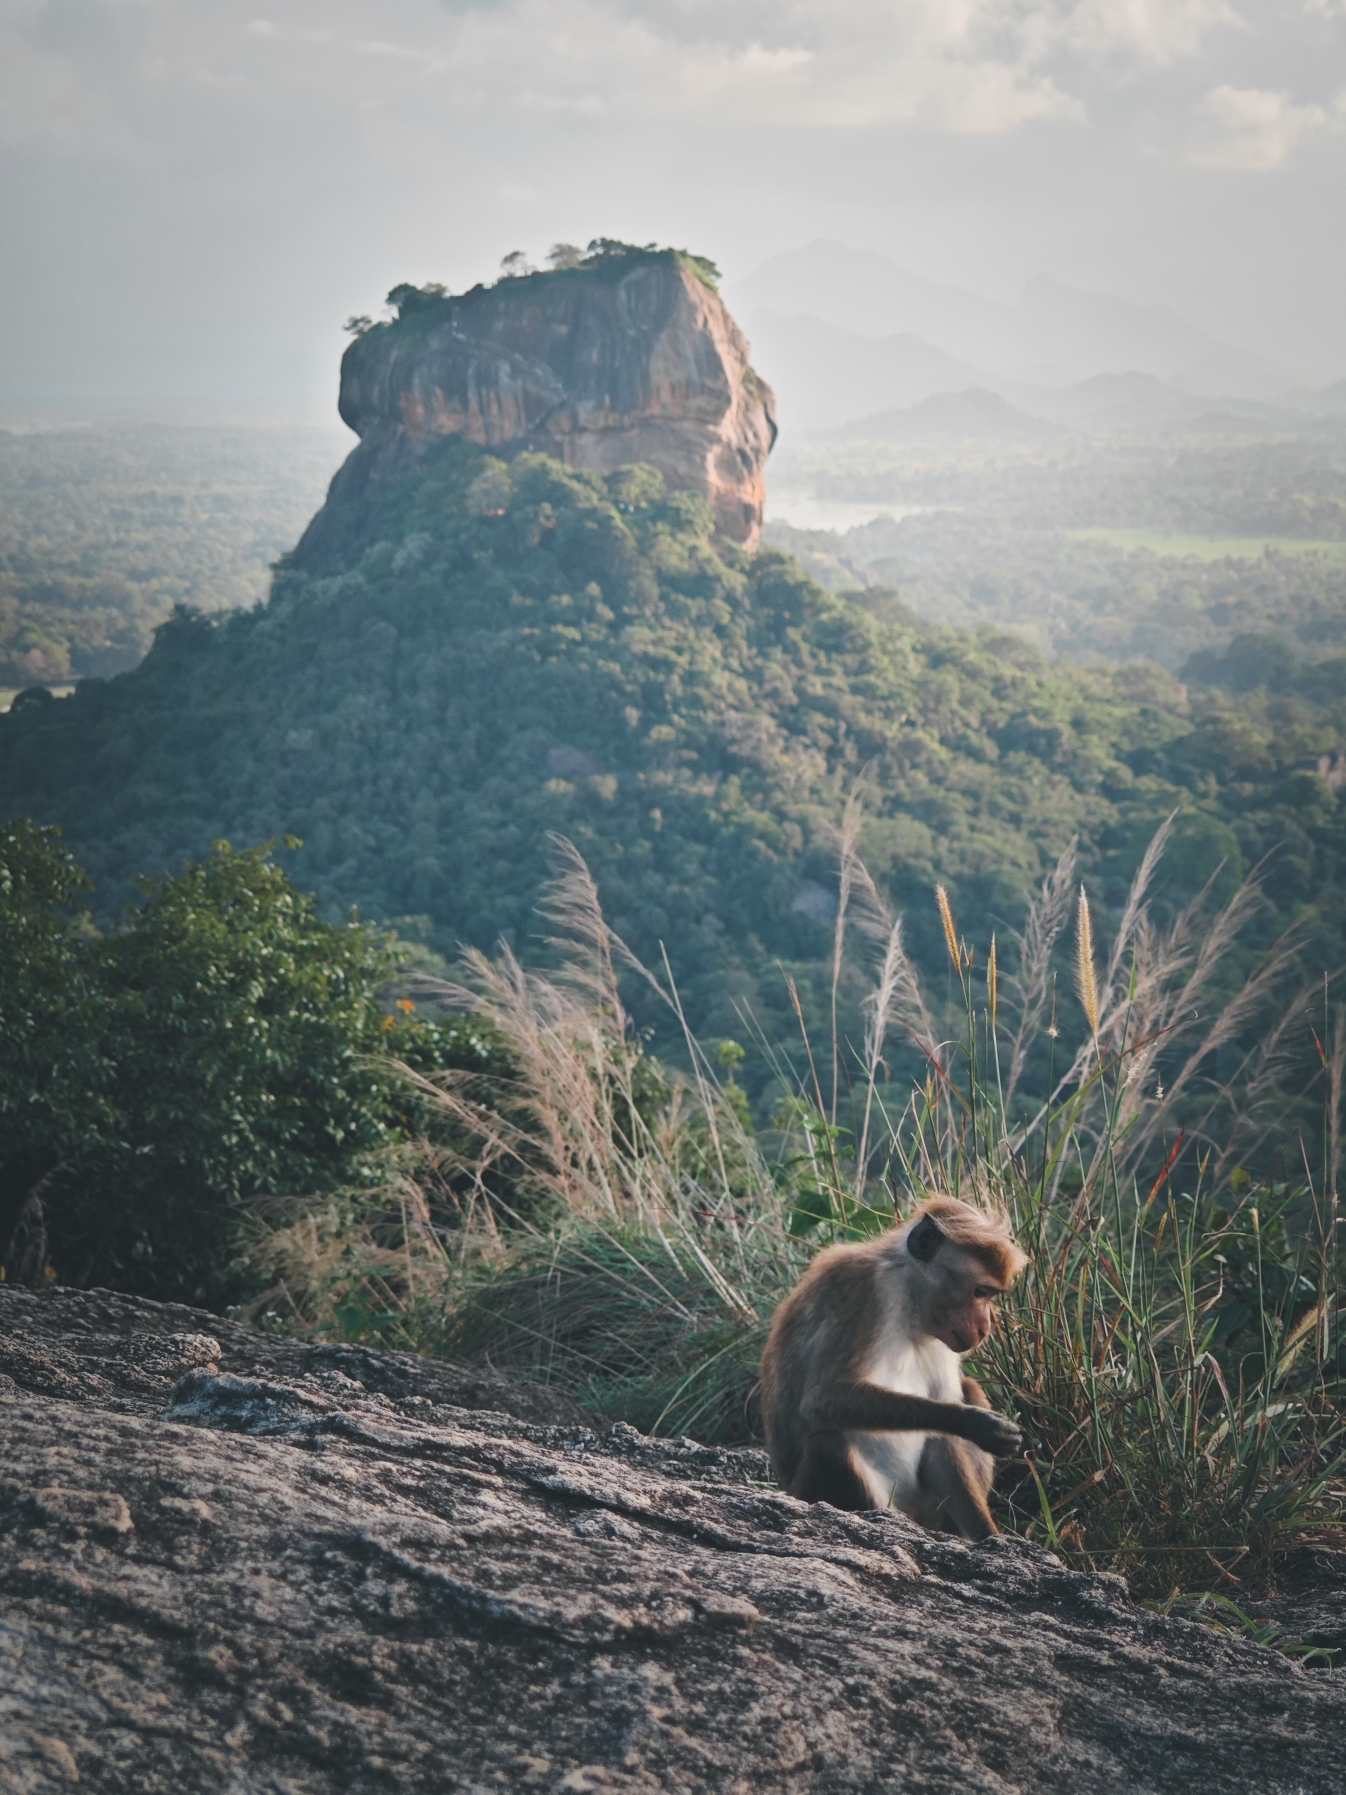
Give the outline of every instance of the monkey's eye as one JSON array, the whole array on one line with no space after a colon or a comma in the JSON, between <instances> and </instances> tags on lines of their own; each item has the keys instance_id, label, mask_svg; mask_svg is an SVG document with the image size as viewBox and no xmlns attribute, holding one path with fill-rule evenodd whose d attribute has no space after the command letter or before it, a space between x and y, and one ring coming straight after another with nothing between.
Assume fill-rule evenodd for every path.
<instances>
[{"instance_id":1,"label":"monkey's eye","mask_svg":"<svg viewBox=\"0 0 1346 1795\"><path fill-rule=\"evenodd\" d=\"M983 1286L977 1286L974 1292L975 1297L980 1300L993 1299L1003 1293L997 1287Z\"/></svg>"}]
</instances>

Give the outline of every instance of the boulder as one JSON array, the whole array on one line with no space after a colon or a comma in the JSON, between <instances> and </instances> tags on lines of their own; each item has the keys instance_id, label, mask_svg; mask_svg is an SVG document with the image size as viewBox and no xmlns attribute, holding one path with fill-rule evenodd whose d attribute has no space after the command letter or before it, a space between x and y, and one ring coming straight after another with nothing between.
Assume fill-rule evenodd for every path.
<instances>
[{"instance_id":1,"label":"boulder","mask_svg":"<svg viewBox=\"0 0 1346 1795\"><path fill-rule=\"evenodd\" d=\"M748 344L716 292L689 261L672 251L630 251L578 267L503 280L460 296L404 289L400 317L358 335L341 362L340 416L362 439L334 480L327 500L299 546L301 557L322 558L347 542L352 512L358 513L372 491L404 475L435 440L458 435L508 460L525 451L544 452L577 469L607 474L634 462L655 467L670 489L696 492L710 501L720 534L752 549L760 538L766 459L776 435L772 392L750 367Z\"/></svg>"},{"instance_id":2,"label":"boulder","mask_svg":"<svg viewBox=\"0 0 1346 1795\"><path fill-rule=\"evenodd\" d=\"M848 1515L799 1503L772 1488L764 1457L602 1429L543 1391L398 1355L273 1341L204 1315L97 1293L0 1291L0 1783L16 1795L74 1787L148 1795L367 1790L485 1795L494 1790L771 1792L1184 1791L1337 1795L1346 1758L1346 1683L1266 1649L1136 1608L1117 1578L1069 1573L1046 1551L1006 1536L975 1546L927 1534L896 1514Z\"/></svg>"}]
</instances>

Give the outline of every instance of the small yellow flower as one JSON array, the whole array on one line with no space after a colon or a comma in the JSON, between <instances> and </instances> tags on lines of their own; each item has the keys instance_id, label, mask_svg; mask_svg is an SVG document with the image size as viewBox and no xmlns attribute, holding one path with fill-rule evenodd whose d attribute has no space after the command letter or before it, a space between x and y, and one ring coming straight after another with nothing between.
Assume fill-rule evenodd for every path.
<instances>
[{"instance_id":1,"label":"small yellow flower","mask_svg":"<svg viewBox=\"0 0 1346 1795\"><path fill-rule=\"evenodd\" d=\"M396 1008L408 1015L414 1012L416 1006L414 1002L408 999L404 998L396 1001Z\"/></svg>"}]
</instances>

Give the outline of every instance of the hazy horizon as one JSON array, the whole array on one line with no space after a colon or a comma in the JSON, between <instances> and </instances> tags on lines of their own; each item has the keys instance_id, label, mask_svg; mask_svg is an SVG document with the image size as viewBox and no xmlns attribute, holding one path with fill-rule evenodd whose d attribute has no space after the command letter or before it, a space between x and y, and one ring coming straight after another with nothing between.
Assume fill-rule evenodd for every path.
<instances>
[{"instance_id":1,"label":"hazy horizon","mask_svg":"<svg viewBox=\"0 0 1346 1795\"><path fill-rule=\"evenodd\" d=\"M1346 0L896 0L896 4L685 0L299 0L4 0L0 8L0 212L7 244L0 402L8 416L121 412L331 421L344 318L377 308L395 282L440 280L457 289L493 276L504 253L605 235L688 246L718 261L730 292L772 256L825 236L882 255L920 276L1004 302L1041 272L1081 290L1172 307L1208 335L1326 382L1346 376L1346 237L1337 226L1346 153Z\"/></svg>"}]
</instances>

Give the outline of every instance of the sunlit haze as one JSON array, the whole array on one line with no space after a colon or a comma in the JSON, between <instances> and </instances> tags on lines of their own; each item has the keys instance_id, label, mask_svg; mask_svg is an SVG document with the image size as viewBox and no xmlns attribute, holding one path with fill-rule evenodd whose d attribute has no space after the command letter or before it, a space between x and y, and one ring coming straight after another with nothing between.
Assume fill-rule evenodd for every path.
<instances>
[{"instance_id":1,"label":"sunlit haze","mask_svg":"<svg viewBox=\"0 0 1346 1795\"><path fill-rule=\"evenodd\" d=\"M1346 169L1346 4L1325 0L718 0L4 0L0 45L5 319L0 408L9 419L125 413L302 421L332 419L343 319L377 310L394 282L440 280L457 290L495 275L502 255L603 235L689 246L720 264L729 301L752 334L754 313L808 312L830 327L877 335L914 328L906 316L846 318L786 285L753 290L761 264L822 238L1003 305L1041 274L1073 288L1171 308L1217 346L1276 364L1269 383L1323 385L1346 374L1342 184ZM983 339L936 346L981 371ZM1020 359L990 371L1012 378L1053 375Z\"/></svg>"}]
</instances>

